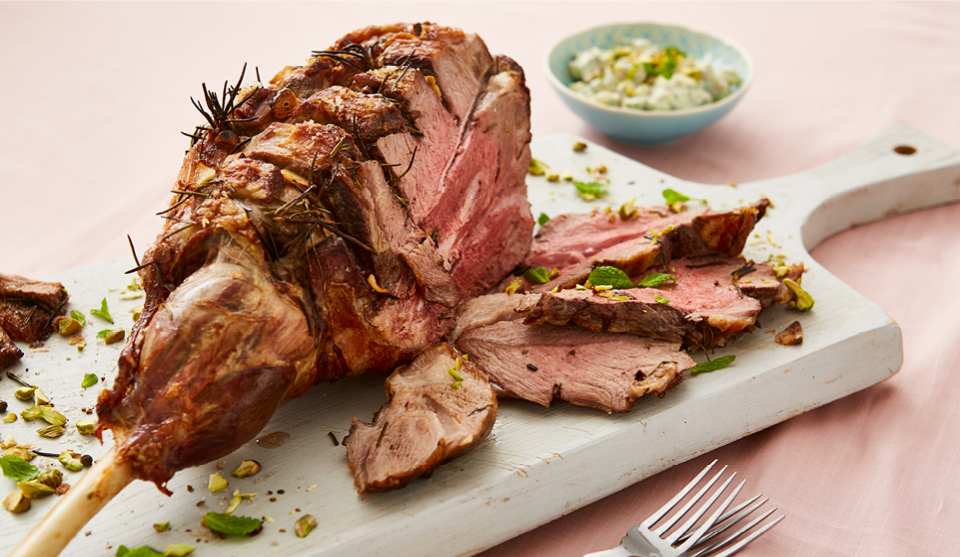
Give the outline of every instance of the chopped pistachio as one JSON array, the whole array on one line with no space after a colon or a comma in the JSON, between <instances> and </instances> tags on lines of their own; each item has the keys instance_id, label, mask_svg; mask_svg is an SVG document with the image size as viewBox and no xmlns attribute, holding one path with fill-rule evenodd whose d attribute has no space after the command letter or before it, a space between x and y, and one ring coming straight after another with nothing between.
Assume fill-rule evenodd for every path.
<instances>
[{"instance_id":1,"label":"chopped pistachio","mask_svg":"<svg viewBox=\"0 0 960 557\"><path fill-rule=\"evenodd\" d=\"M25 461L30 461L36 456L30 449L28 445L16 445L16 446L5 449L3 456L15 456L20 458Z\"/></svg>"},{"instance_id":2,"label":"chopped pistachio","mask_svg":"<svg viewBox=\"0 0 960 557\"><path fill-rule=\"evenodd\" d=\"M212 492L216 492L221 490L227 487L228 483L226 479L222 477L219 473L215 473L210 476L208 487L208 490Z\"/></svg>"},{"instance_id":3,"label":"chopped pistachio","mask_svg":"<svg viewBox=\"0 0 960 557\"><path fill-rule=\"evenodd\" d=\"M11 423L16 421L17 417L16 413L12 412L8 412L4 417L0 419L3 423Z\"/></svg>"},{"instance_id":4,"label":"chopped pistachio","mask_svg":"<svg viewBox=\"0 0 960 557\"><path fill-rule=\"evenodd\" d=\"M31 503L30 499L20 491L17 491L9 494L5 497L2 504L5 509L13 513L21 513L29 510Z\"/></svg>"},{"instance_id":5,"label":"chopped pistachio","mask_svg":"<svg viewBox=\"0 0 960 557\"><path fill-rule=\"evenodd\" d=\"M39 417L45 420L49 425L60 426L64 425L67 421L66 417L51 406L45 405L39 405L38 408Z\"/></svg>"},{"instance_id":6,"label":"chopped pistachio","mask_svg":"<svg viewBox=\"0 0 960 557\"><path fill-rule=\"evenodd\" d=\"M549 169L547 165L540 161L536 159L531 158L528 168L528 173L535 176L541 176L545 174Z\"/></svg>"},{"instance_id":7,"label":"chopped pistachio","mask_svg":"<svg viewBox=\"0 0 960 557\"><path fill-rule=\"evenodd\" d=\"M231 499L224 513L228 515L232 514L240 505L243 499L238 495L234 495Z\"/></svg>"},{"instance_id":8,"label":"chopped pistachio","mask_svg":"<svg viewBox=\"0 0 960 557\"><path fill-rule=\"evenodd\" d=\"M555 182L559 181L560 177L560 175L556 173L550 172L552 173L547 174L546 179L550 182Z\"/></svg>"},{"instance_id":9,"label":"chopped pistachio","mask_svg":"<svg viewBox=\"0 0 960 557\"><path fill-rule=\"evenodd\" d=\"M161 533L166 531L169 530L170 523L171 522L167 521L166 522L158 523L153 524L153 526L154 530Z\"/></svg>"},{"instance_id":10,"label":"chopped pistachio","mask_svg":"<svg viewBox=\"0 0 960 557\"><path fill-rule=\"evenodd\" d=\"M795 307L800 311L809 311L813 307L815 302L811 295L802 289L798 283L790 279L784 279L783 284L796 296Z\"/></svg>"},{"instance_id":11,"label":"chopped pistachio","mask_svg":"<svg viewBox=\"0 0 960 557\"><path fill-rule=\"evenodd\" d=\"M586 151L587 147L587 144L583 142L578 142L573 145L573 151L576 152L582 152Z\"/></svg>"},{"instance_id":12,"label":"chopped pistachio","mask_svg":"<svg viewBox=\"0 0 960 557\"><path fill-rule=\"evenodd\" d=\"M20 415L24 420L29 421L35 420L40 418L40 410L38 406L34 406L23 410Z\"/></svg>"},{"instance_id":13,"label":"chopped pistachio","mask_svg":"<svg viewBox=\"0 0 960 557\"><path fill-rule=\"evenodd\" d=\"M144 296L144 291L123 291L118 294L118 300L129 300L136 299L140 298Z\"/></svg>"},{"instance_id":14,"label":"chopped pistachio","mask_svg":"<svg viewBox=\"0 0 960 557\"><path fill-rule=\"evenodd\" d=\"M163 557L181 557L193 553L195 548L192 546L184 544L171 544L166 547L163 553Z\"/></svg>"},{"instance_id":15,"label":"chopped pistachio","mask_svg":"<svg viewBox=\"0 0 960 557\"><path fill-rule=\"evenodd\" d=\"M62 472L57 469L51 469L43 472L38 479L39 482L54 489L61 485L62 481Z\"/></svg>"},{"instance_id":16,"label":"chopped pistachio","mask_svg":"<svg viewBox=\"0 0 960 557\"><path fill-rule=\"evenodd\" d=\"M15 447L17 444L12 434L8 434L0 443L0 448L7 449Z\"/></svg>"},{"instance_id":17,"label":"chopped pistachio","mask_svg":"<svg viewBox=\"0 0 960 557\"><path fill-rule=\"evenodd\" d=\"M53 494L55 489L36 480L30 480L28 481L22 481L17 483L17 486L25 496L31 499L39 499Z\"/></svg>"},{"instance_id":18,"label":"chopped pistachio","mask_svg":"<svg viewBox=\"0 0 960 557\"><path fill-rule=\"evenodd\" d=\"M262 470L260 463L254 460L244 460L241 464L232 474L235 477L243 479L256 474Z\"/></svg>"},{"instance_id":19,"label":"chopped pistachio","mask_svg":"<svg viewBox=\"0 0 960 557\"><path fill-rule=\"evenodd\" d=\"M47 438L56 438L61 436L65 431L64 427L60 425L49 425L36 431L41 436Z\"/></svg>"},{"instance_id":20,"label":"chopped pistachio","mask_svg":"<svg viewBox=\"0 0 960 557\"><path fill-rule=\"evenodd\" d=\"M512 282L505 288L504 292L508 294L513 294L517 292L520 288L521 284L520 285L520 280L521 279L517 278Z\"/></svg>"},{"instance_id":21,"label":"chopped pistachio","mask_svg":"<svg viewBox=\"0 0 960 557\"><path fill-rule=\"evenodd\" d=\"M15 390L14 394L16 398L22 401L27 401L32 399L36 390L36 387L21 387Z\"/></svg>"},{"instance_id":22,"label":"chopped pistachio","mask_svg":"<svg viewBox=\"0 0 960 557\"><path fill-rule=\"evenodd\" d=\"M83 326L78 320L74 319L61 319L58 324L59 328L59 334L63 336L70 336L78 332Z\"/></svg>"},{"instance_id":23,"label":"chopped pistachio","mask_svg":"<svg viewBox=\"0 0 960 557\"><path fill-rule=\"evenodd\" d=\"M636 198L629 200L622 205L618 211L620 216L624 220L628 220L634 217L637 213L637 209L635 204Z\"/></svg>"},{"instance_id":24,"label":"chopped pistachio","mask_svg":"<svg viewBox=\"0 0 960 557\"><path fill-rule=\"evenodd\" d=\"M108 345L116 343L124 340L125 336L125 330L122 328L118 328L110 331L104 338L104 343Z\"/></svg>"},{"instance_id":25,"label":"chopped pistachio","mask_svg":"<svg viewBox=\"0 0 960 557\"><path fill-rule=\"evenodd\" d=\"M317 526L317 521L314 516L307 514L299 518L295 523L294 529L297 537L304 538Z\"/></svg>"},{"instance_id":26,"label":"chopped pistachio","mask_svg":"<svg viewBox=\"0 0 960 557\"><path fill-rule=\"evenodd\" d=\"M79 433L86 435L92 435L95 433L96 425L96 420L92 419L81 419L76 422L75 426Z\"/></svg>"},{"instance_id":27,"label":"chopped pistachio","mask_svg":"<svg viewBox=\"0 0 960 557\"><path fill-rule=\"evenodd\" d=\"M133 321L138 321L143 310L143 306L140 306L131 310Z\"/></svg>"},{"instance_id":28,"label":"chopped pistachio","mask_svg":"<svg viewBox=\"0 0 960 557\"><path fill-rule=\"evenodd\" d=\"M80 455L76 453L72 453L71 451L65 451L59 455L58 459L61 464L68 469L74 472L82 470L83 466L80 460Z\"/></svg>"},{"instance_id":29,"label":"chopped pistachio","mask_svg":"<svg viewBox=\"0 0 960 557\"><path fill-rule=\"evenodd\" d=\"M35 404L39 406L47 405L51 404L51 400L39 387L34 391Z\"/></svg>"},{"instance_id":30,"label":"chopped pistachio","mask_svg":"<svg viewBox=\"0 0 960 557\"><path fill-rule=\"evenodd\" d=\"M385 289L379 286L376 278L374 274L370 274L367 278L367 282L373 290L379 293L388 294L392 293L387 289Z\"/></svg>"},{"instance_id":31,"label":"chopped pistachio","mask_svg":"<svg viewBox=\"0 0 960 557\"><path fill-rule=\"evenodd\" d=\"M573 181L573 174L568 171L564 171L562 172L561 173L561 179L565 181Z\"/></svg>"},{"instance_id":32,"label":"chopped pistachio","mask_svg":"<svg viewBox=\"0 0 960 557\"><path fill-rule=\"evenodd\" d=\"M593 173L600 174L606 174L608 170L606 166L602 164L597 166L593 169Z\"/></svg>"}]
</instances>

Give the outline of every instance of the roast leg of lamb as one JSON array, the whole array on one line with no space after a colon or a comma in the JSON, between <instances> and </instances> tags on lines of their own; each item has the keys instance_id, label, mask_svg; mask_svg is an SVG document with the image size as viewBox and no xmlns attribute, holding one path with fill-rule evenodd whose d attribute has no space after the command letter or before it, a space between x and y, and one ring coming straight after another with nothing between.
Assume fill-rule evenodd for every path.
<instances>
[{"instance_id":1,"label":"roast leg of lamb","mask_svg":"<svg viewBox=\"0 0 960 557\"><path fill-rule=\"evenodd\" d=\"M163 229L138 266L146 294L144 309L121 354L116 382L100 394L98 433L112 429L117 447L92 467L12 553L15 557L55 555L99 508L133 479L153 481L162 490L175 471L219 458L255 437L282 400L301 396L312 383L364 374L388 374L440 341L454 324L443 316L463 298L489 290L527 257L533 226L524 179L529 160L529 95L521 68L507 57L490 55L481 38L455 29L425 23L371 27L351 33L301 67L287 67L268 84L225 86L219 95L206 90L197 105L206 120L195 132L164 217ZM456 437L443 433L450 448L421 468L425 474L442 459L467 449L487 435L496 409L490 386L470 367L459 390L446 381L440 392L468 416ZM429 397L419 399L427 412L435 410ZM450 417L441 412L434 415L444 427ZM393 400L405 397L398 385Z\"/></svg>"}]
</instances>

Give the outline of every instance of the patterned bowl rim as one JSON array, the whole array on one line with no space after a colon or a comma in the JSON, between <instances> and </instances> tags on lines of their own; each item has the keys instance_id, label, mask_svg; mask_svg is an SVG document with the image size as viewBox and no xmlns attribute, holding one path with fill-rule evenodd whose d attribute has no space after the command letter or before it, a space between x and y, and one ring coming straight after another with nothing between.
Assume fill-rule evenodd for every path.
<instances>
[{"instance_id":1,"label":"patterned bowl rim","mask_svg":"<svg viewBox=\"0 0 960 557\"><path fill-rule=\"evenodd\" d=\"M617 115L626 115L665 119L675 117L707 113L724 106L736 103L750 87L754 78L754 70L753 61L745 49L733 41L702 31L682 26L645 21L639 22L626 22L603 24L563 37L547 50L543 60L544 70L551 85L564 96L597 110ZM747 74L737 90L718 101L695 107L662 111L643 110L606 105L577 93L557 77L550 66L550 59L561 45L574 38L593 35L600 31L618 27L635 27L638 26L648 26L674 30L689 34L702 35L725 45L737 52L744 60Z\"/></svg>"}]
</instances>

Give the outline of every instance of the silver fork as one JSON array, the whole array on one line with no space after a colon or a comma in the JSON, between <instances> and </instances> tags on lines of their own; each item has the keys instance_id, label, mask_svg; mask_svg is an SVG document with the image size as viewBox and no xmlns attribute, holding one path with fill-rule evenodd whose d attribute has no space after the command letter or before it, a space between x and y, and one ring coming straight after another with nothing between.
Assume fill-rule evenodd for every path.
<instances>
[{"instance_id":1,"label":"silver fork","mask_svg":"<svg viewBox=\"0 0 960 557\"><path fill-rule=\"evenodd\" d=\"M768 501L758 495L728 511L729 507L745 483L741 481L707 519L697 524L727 488L736 475L735 471L679 528L673 528L709 490L721 477L726 470L726 465L674 514L661 524L656 525L692 491L716 464L715 459L669 502L643 522L629 530L619 546L609 550L591 553L583 557L729 557L766 532L783 519L782 515L754 529L776 511L776 507L764 512L746 524L724 536L719 536L753 513Z\"/></svg>"}]
</instances>

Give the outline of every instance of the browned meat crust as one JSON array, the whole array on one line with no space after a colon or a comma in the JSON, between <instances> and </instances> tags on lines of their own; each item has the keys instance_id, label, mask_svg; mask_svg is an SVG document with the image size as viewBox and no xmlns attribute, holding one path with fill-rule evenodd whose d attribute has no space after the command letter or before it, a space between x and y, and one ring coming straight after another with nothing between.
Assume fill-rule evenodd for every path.
<instances>
[{"instance_id":1,"label":"browned meat crust","mask_svg":"<svg viewBox=\"0 0 960 557\"><path fill-rule=\"evenodd\" d=\"M0 326L14 341L31 342L47 338L56 330L55 323L57 317L65 313L64 308L69 297L62 284L32 280L16 275L0 274Z\"/></svg>"},{"instance_id":2,"label":"browned meat crust","mask_svg":"<svg viewBox=\"0 0 960 557\"><path fill-rule=\"evenodd\" d=\"M0 370L3 370L17 362L23 355L23 353L1 327L0 329Z\"/></svg>"}]
</instances>

